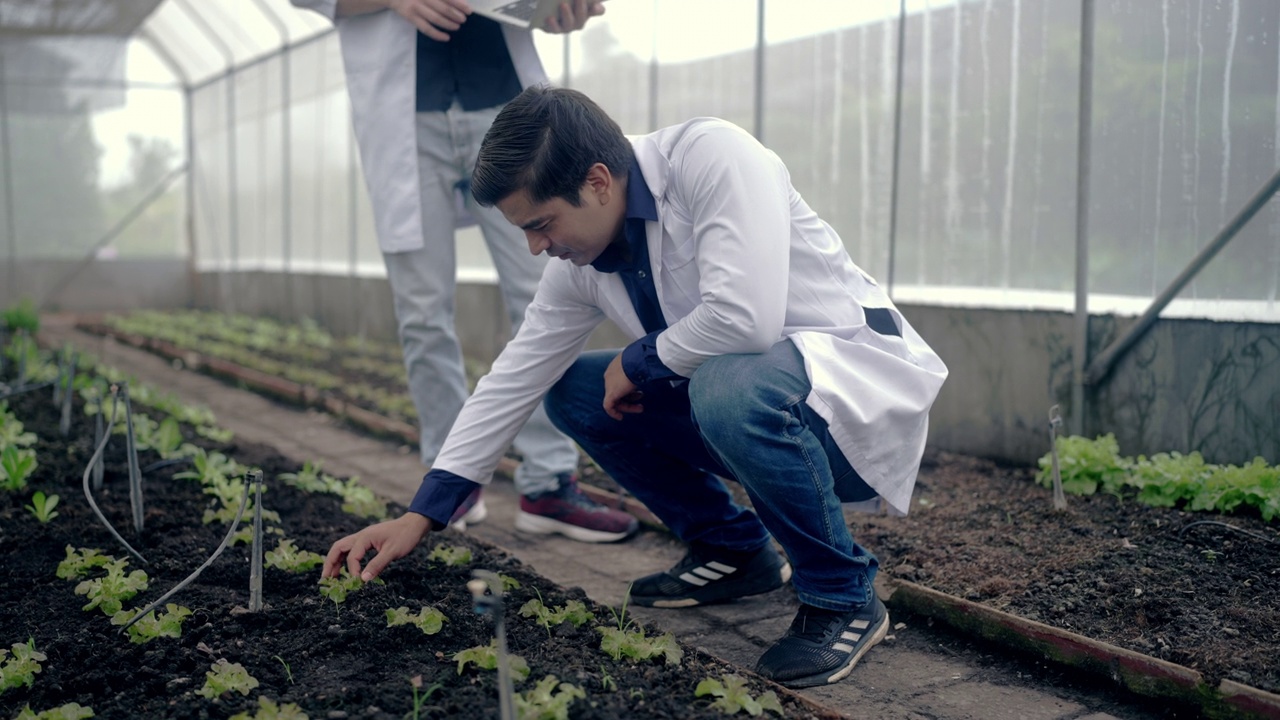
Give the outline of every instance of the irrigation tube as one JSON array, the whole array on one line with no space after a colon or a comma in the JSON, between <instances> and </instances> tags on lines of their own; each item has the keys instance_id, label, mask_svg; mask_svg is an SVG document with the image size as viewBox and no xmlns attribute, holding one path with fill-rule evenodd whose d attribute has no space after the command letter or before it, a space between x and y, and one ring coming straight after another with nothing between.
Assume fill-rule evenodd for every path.
<instances>
[{"instance_id":1,"label":"irrigation tube","mask_svg":"<svg viewBox=\"0 0 1280 720\"><path fill-rule=\"evenodd\" d=\"M84 494L92 509L97 516L116 540L120 543L134 556L144 564L149 563L144 557L124 540L105 517L92 497L89 481L93 468L100 458L110 438L110 428L114 427L118 406L117 397L113 392L112 413L109 425L94 453L90 459L84 473L83 482L83 488ZM101 406L98 412L102 412Z\"/></svg>"},{"instance_id":2,"label":"irrigation tube","mask_svg":"<svg viewBox=\"0 0 1280 720\"><path fill-rule=\"evenodd\" d=\"M185 587L197 578L203 570L219 557L234 535L247 505L249 494L249 484L247 481L244 486L244 492L240 506L227 534L211 556L185 579L135 615L129 622L122 626L120 632L123 633L136 622L159 606L176 593Z\"/></svg>"}]
</instances>

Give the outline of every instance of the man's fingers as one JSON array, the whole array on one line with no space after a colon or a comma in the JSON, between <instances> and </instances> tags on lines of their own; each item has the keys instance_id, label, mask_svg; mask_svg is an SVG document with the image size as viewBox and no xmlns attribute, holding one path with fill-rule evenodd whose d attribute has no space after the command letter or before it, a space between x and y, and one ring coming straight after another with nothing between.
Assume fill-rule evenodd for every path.
<instances>
[{"instance_id":1,"label":"man's fingers","mask_svg":"<svg viewBox=\"0 0 1280 720\"><path fill-rule=\"evenodd\" d=\"M327 555L323 566L322 577L328 578L337 577L339 573L339 569L345 556L350 549L352 536L347 536L333 543Z\"/></svg>"},{"instance_id":2,"label":"man's fingers","mask_svg":"<svg viewBox=\"0 0 1280 720\"><path fill-rule=\"evenodd\" d=\"M346 566L349 573L352 577L356 577L361 576L361 562L371 545L367 540L357 537L351 549L347 554Z\"/></svg>"},{"instance_id":3,"label":"man's fingers","mask_svg":"<svg viewBox=\"0 0 1280 720\"><path fill-rule=\"evenodd\" d=\"M362 581L369 582L378 577L382 571L392 561L391 553L384 550L378 552L366 565L364 571L360 575Z\"/></svg>"}]
</instances>

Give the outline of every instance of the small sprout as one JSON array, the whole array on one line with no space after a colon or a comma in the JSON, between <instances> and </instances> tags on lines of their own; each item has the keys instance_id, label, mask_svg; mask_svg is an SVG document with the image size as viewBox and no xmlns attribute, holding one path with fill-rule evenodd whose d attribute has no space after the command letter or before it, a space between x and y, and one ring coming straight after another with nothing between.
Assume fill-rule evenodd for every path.
<instances>
[{"instance_id":1,"label":"small sprout","mask_svg":"<svg viewBox=\"0 0 1280 720\"><path fill-rule=\"evenodd\" d=\"M290 666L280 655L274 655L273 657L278 660L284 668L288 681L292 686L294 682Z\"/></svg>"},{"instance_id":2,"label":"small sprout","mask_svg":"<svg viewBox=\"0 0 1280 720\"><path fill-rule=\"evenodd\" d=\"M146 616L129 626L127 630L131 641L136 644L144 644L160 637L181 638L183 620L192 614L192 610L169 602L165 607L167 612L157 616L154 611L148 612ZM112 625L124 625L129 623L137 613L136 609L118 611L111 619Z\"/></svg>"},{"instance_id":3,"label":"small sprout","mask_svg":"<svg viewBox=\"0 0 1280 720\"><path fill-rule=\"evenodd\" d=\"M757 698L752 697L747 688L745 679L737 675L723 675L720 679L706 678L699 682L695 690L696 698L711 695L717 698L710 706L728 715L744 712L753 717L761 716L765 710L784 716L784 712L775 692L769 691Z\"/></svg>"},{"instance_id":4,"label":"small sprout","mask_svg":"<svg viewBox=\"0 0 1280 720\"><path fill-rule=\"evenodd\" d=\"M350 593L361 588L365 584L359 576L351 576L344 566L339 577L333 578L323 577L319 582L321 595L331 600L335 605L336 611L340 604L344 603ZM383 585L382 579L376 579L371 581Z\"/></svg>"},{"instance_id":5,"label":"small sprout","mask_svg":"<svg viewBox=\"0 0 1280 720\"><path fill-rule=\"evenodd\" d=\"M0 489L15 492L21 491L27 487L27 480L38 465L33 451L20 448L12 444L4 447L0 455Z\"/></svg>"},{"instance_id":6,"label":"small sprout","mask_svg":"<svg viewBox=\"0 0 1280 720\"><path fill-rule=\"evenodd\" d=\"M258 686L259 682L249 674L241 664L228 662L224 659L219 659L206 674L206 681L204 685L196 694L212 700L231 692L238 692L242 695L248 695L250 691Z\"/></svg>"},{"instance_id":7,"label":"small sprout","mask_svg":"<svg viewBox=\"0 0 1280 720\"><path fill-rule=\"evenodd\" d=\"M422 706L435 692L443 687L440 683L431 684L425 691L422 691L423 682L421 674L409 678L413 694L413 707L412 716L414 720L419 720Z\"/></svg>"},{"instance_id":8,"label":"small sprout","mask_svg":"<svg viewBox=\"0 0 1280 720\"><path fill-rule=\"evenodd\" d=\"M253 715L245 711L232 716L229 720L309 720L308 716L294 703L277 704L277 702L265 696L258 696L259 709Z\"/></svg>"},{"instance_id":9,"label":"small sprout","mask_svg":"<svg viewBox=\"0 0 1280 720\"><path fill-rule=\"evenodd\" d=\"M536 623L542 626L550 633L551 628L566 622L571 623L575 628L580 627L587 622L596 620L594 614L587 610L583 602L575 600L569 601L565 605L552 608L546 607L540 598L528 600L520 609L519 613L521 617L534 618Z\"/></svg>"},{"instance_id":10,"label":"small sprout","mask_svg":"<svg viewBox=\"0 0 1280 720\"><path fill-rule=\"evenodd\" d=\"M425 606L416 614L410 614L407 607L403 606L399 608L386 610L387 626L413 625L419 628L424 634L431 635L439 633L448 618L437 609Z\"/></svg>"},{"instance_id":11,"label":"small sprout","mask_svg":"<svg viewBox=\"0 0 1280 720\"><path fill-rule=\"evenodd\" d=\"M148 578L144 571L136 570L126 575L124 570L127 565L127 560L116 560L103 565L108 574L104 577L82 581L75 589L76 595L86 595L91 601L81 609L88 611L96 607L101 608L106 615L113 616L122 609L123 601L133 598L138 592L148 588Z\"/></svg>"},{"instance_id":12,"label":"small sprout","mask_svg":"<svg viewBox=\"0 0 1280 720\"><path fill-rule=\"evenodd\" d=\"M42 491L37 491L33 494L31 504L26 507L37 519L42 524L47 523L59 514L54 509L58 504L60 500L60 496L53 494L48 496Z\"/></svg>"},{"instance_id":13,"label":"small sprout","mask_svg":"<svg viewBox=\"0 0 1280 720\"><path fill-rule=\"evenodd\" d=\"M634 664L656 658L663 658L666 664L679 665L684 653L671 632L657 637L646 637L643 627L630 631L615 628L598 626L596 630L602 635L600 649L612 657L615 661L625 658Z\"/></svg>"},{"instance_id":14,"label":"small sprout","mask_svg":"<svg viewBox=\"0 0 1280 720\"><path fill-rule=\"evenodd\" d=\"M549 720L568 720L569 710L575 699L586 698L585 691L569 683L561 683L555 675L548 675L537 682L534 688L522 694L517 694L514 698L518 716L522 718L533 718Z\"/></svg>"},{"instance_id":15,"label":"small sprout","mask_svg":"<svg viewBox=\"0 0 1280 720\"><path fill-rule=\"evenodd\" d=\"M330 489L321 480L321 473L322 461L307 461L301 470L296 473L284 473L277 475L278 479L290 486L306 492L326 492Z\"/></svg>"},{"instance_id":16,"label":"small sprout","mask_svg":"<svg viewBox=\"0 0 1280 720\"><path fill-rule=\"evenodd\" d=\"M429 561L436 561L441 562L448 566L462 566L471 562L472 558L472 554L469 548L447 545L436 545L426 559Z\"/></svg>"},{"instance_id":17,"label":"small sprout","mask_svg":"<svg viewBox=\"0 0 1280 720\"><path fill-rule=\"evenodd\" d=\"M298 549L291 538L281 538L275 550L267 551L264 556L265 566L295 573L308 571L323 563L325 557L315 552Z\"/></svg>"},{"instance_id":18,"label":"small sprout","mask_svg":"<svg viewBox=\"0 0 1280 720\"><path fill-rule=\"evenodd\" d=\"M617 690L617 684L615 680L607 670L604 664L600 664L601 678L600 682L602 690L612 692Z\"/></svg>"},{"instance_id":19,"label":"small sprout","mask_svg":"<svg viewBox=\"0 0 1280 720\"><path fill-rule=\"evenodd\" d=\"M111 556L103 555L99 549L82 548L77 551L70 545L66 545L66 557L58 566L56 573L59 578L70 580L88 575L93 568L102 567L114 561Z\"/></svg>"},{"instance_id":20,"label":"small sprout","mask_svg":"<svg viewBox=\"0 0 1280 720\"><path fill-rule=\"evenodd\" d=\"M30 688L34 681L34 675L42 671L41 662L47 659L45 655L35 650L34 639L30 638L27 643L17 643L13 644L10 651L0 649L0 694L10 689L25 686Z\"/></svg>"},{"instance_id":21,"label":"small sprout","mask_svg":"<svg viewBox=\"0 0 1280 720\"><path fill-rule=\"evenodd\" d=\"M496 670L498 665L496 640L492 640L488 645L469 648L453 654L452 659L458 662L458 674L462 674L468 664L474 663L478 668L488 670ZM512 678L517 682L521 682L529 675L530 671L527 661L523 657L508 653L508 663Z\"/></svg>"},{"instance_id":22,"label":"small sprout","mask_svg":"<svg viewBox=\"0 0 1280 720\"><path fill-rule=\"evenodd\" d=\"M91 708L81 706L77 703L71 702L58 707L36 713L27 706L16 716L15 720L83 720L96 716Z\"/></svg>"}]
</instances>

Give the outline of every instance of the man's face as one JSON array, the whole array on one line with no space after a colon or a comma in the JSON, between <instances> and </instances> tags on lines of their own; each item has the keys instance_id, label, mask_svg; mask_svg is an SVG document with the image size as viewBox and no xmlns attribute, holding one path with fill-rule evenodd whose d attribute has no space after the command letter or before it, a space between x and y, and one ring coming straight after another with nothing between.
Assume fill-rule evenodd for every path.
<instances>
[{"instance_id":1,"label":"man's face","mask_svg":"<svg viewBox=\"0 0 1280 720\"><path fill-rule=\"evenodd\" d=\"M508 221L525 232L530 251L535 255L545 252L551 257L569 261L578 266L585 266L594 261L619 234L626 209L621 185L615 182L605 166L598 164L592 167L580 191L580 206L575 206L559 197L535 204L523 189L495 203Z\"/></svg>"}]
</instances>

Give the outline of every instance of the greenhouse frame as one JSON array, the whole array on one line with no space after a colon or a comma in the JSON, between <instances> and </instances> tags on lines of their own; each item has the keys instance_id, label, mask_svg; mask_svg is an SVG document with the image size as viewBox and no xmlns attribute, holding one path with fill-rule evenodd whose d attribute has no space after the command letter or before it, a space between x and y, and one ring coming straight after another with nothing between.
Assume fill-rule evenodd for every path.
<instances>
[{"instance_id":1,"label":"greenhouse frame","mask_svg":"<svg viewBox=\"0 0 1280 720\"><path fill-rule=\"evenodd\" d=\"M609 0L606 14L570 36L536 33L538 50L553 81L594 97L630 133L644 133L697 115L719 116L747 128L787 163L795 186L842 238L855 261L877 279L948 365L952 374L931 414L930 442L942 449L1026 464L1046 453L1055 412L1074 435L1113 433L1128 454L1197 450L1214 463L1280 458L1280 171L1280 4L1263 0ZM327 19L280 0L0 0L0 308L30 299L42 313L191 308L316 321L335 334L393 338L396 325L355 145L337 36ZM509 334L491 263L474 226L458 232L460 336L469 355L490 360ZM594 344L619 345L617 333L602 327Z\"/></svg>"}]
</instances>

